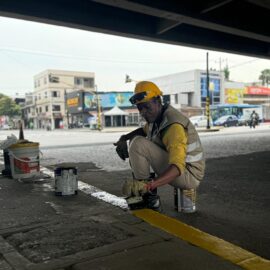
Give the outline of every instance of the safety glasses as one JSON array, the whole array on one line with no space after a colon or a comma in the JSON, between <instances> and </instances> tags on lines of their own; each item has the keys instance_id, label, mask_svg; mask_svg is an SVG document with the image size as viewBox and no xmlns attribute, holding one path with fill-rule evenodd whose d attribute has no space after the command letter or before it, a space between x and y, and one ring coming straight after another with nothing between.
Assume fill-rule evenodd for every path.
<instances>
[{"instance_id":1,"label":"safety glasses","mask_svg":"<svg viewBox=\"0 0 270 270\"><path fill-rule=\"evenodd\" d=\"M147 92L141 92L139 93L138 93L132 96L129 100L133 105L136 104L141 101L147 96Z\"/></svg>"}]
</instances>

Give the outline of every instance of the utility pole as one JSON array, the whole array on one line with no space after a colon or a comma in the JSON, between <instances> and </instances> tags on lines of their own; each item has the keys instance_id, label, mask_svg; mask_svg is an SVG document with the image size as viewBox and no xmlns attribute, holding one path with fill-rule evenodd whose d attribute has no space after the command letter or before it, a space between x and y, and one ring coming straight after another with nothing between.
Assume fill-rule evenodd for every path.
<instances>
[{"instance_id":1,"label":"utility pole","mask_svg":"<svg viewBox=\"0 0 270 270\"><path fill-rule=\"evenodd\" d=\"M53 92L52 89L50 93L51 95L50 99L51 107L51 130L54 130L55 128L54 118L53 113Z\"/></svg>"},{"instance_id":2,"label":"utility pole","mask_svg":"<svg viewBox=\"0 0 270 270\"><path fill-rule=\"evenodd\" d=\"M205 128L210 129L210 100L209 93L210 95L209 90L209 71L208 62L209 64L208 57L208 53L207 51L206 60L206 74L207 74L206 78L207 90L206 105L206 109L207 123L207 127Z\"/></svg>"},{"instance_id":3,"label":"utility pole","mask_svg":"<svg viewBox=\"0 0 270 270\"><path fill-rule=\"evenodd\" d=\"M97 107L97 127L100 132L102 130L101 123L101 112L100 103L100 99L98 95L98 90L97 85L95 85L96 91Z\"/></svg>"},{"instance_id":4,"label":"utility pole","mask_svg":"<svg viewBox=\"0 0 270 270\"><path fill-rule=\"evenodd\" d=\"M65 110L67 122L67 129L69 129L69 114L67 100L67 91L65 88L64 93L64 98L65 102L64 100L65 104Z\"/></svg>"}]
</instances>

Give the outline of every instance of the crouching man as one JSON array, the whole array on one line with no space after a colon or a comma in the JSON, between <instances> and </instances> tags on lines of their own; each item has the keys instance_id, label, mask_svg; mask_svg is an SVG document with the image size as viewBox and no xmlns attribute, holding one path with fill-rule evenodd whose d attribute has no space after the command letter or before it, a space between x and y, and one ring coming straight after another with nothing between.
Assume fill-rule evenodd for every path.
<instances>
[{"instance_id":1,"label":"crouching man","mask_svg":"<svg viewBox=\"0 0 270 270\"><path fill-rule=\"evenodd\" d=\"M133 179L126 181L123 186L123 192L131 209L142 207L158 210L160 206L160 201L157 192L157 188L167 184L169 184L176 188L185 189L196 189L199 185L204 175L205 165L205 161L203 155L203 151L199 137L194 127L187 117L169 105L163 105L161 100L162 92L153 82L143 81L136 84L134 95L130 98L130 102L136 105L141 115L146 121L145 126L120 137L120 139L115 144L118 155L124 160L129 157L130 164L133 174ZM130 141L128 149L127 141ZM150 175L152 170L154 174Z\"/></svg>"}]
</instances>

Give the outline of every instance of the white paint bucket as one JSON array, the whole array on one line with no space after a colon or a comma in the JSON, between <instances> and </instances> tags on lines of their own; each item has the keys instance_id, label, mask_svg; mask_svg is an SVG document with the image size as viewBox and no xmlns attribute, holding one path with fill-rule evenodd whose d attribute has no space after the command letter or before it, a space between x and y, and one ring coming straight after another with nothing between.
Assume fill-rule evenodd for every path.
<instances>
[{"instance_id":1,"label":"white paint bucket","mask_svg":"<svg viewBox=\"0 0 270 270\"><path fill-rule=\"evenodd\" d=\"M192 213L196 211L196 189L185 189L175 188L174 191L175 209L176 211L181 212L188 213Z\"/></svg>"},{"instance_id":2,"label":"white paint bucket","mask_svg":"<svg viewBox=\"0 0 270 270\"><path fill-rule=\"evenodd\" d=\"M61 196L64 195L72 195L77 194L78 188L77 172L77 168L75 167L59 167L54 170L55 176L55 195Z\"/></svg>"},{"instance_id":3,"label":"white paint bucket","mask_svg":"<svg viewBox=\"0 0 270 270\"><path fill-rule=\"evenodd\" d=\"M39 143L27 142L23 143L17 143L12 145L8 148L10 161L11 172L12 178L16 179L27 178L28 178L40 175L40 170L39 147Z\"/></svg>"}]
</instances>

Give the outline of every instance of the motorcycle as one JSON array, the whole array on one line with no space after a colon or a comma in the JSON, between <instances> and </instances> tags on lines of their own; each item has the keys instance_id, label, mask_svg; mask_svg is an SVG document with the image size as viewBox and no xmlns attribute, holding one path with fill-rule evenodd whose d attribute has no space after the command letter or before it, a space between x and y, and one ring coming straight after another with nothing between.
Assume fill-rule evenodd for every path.
<instances>
[{"instance_id":1,"label":"motorcycle","mask_svg":"<svg viewBox=\"0 0 270 270\"><path fill-rule=\"evenodd\" d=\"M258 126L258 118L255 116L251 116L250 120L249 121L249 126L250 128L254 128L254 130L257 124Z\"/></svg>"}]
</instances>

